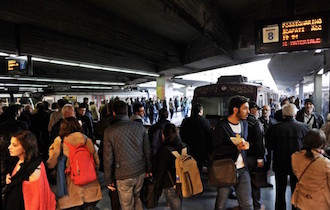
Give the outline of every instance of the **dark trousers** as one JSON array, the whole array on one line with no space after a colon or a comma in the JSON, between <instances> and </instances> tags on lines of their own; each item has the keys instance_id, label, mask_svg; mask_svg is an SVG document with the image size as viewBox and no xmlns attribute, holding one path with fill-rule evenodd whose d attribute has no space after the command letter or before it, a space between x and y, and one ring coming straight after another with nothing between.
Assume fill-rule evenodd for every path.
<instances>
[{"instance_id":1,"label":"dark trousers","mask_svg":"<svg viewBox=\"0 0 330 210\"><path fill-rule=\"evenodd\" d=\"M258 188L253 185L252 186L252 181L251 179L252 195L254 209L260 209L261 207L261 199L260 188ZM251 178L252 173L255 172L255 171L257 167L257 157L247 157L247 163L250 175Z\"/></svg>"},{"instance_id":2,"label":"dark trousers","mask_svg":"<svg viewBox=\"0 0 330 210\"><path fill-rule=\"evenodd\" d=\"M276 191L275 210L286 210L286 203L285 196L287 184L287 179L288 175L290 177L291 193L293 193L297 182L298 181L296 177L293 173L292 171L288 173L285 173L275 172ZM292 210L296 210L296 209L292 204Z\"/></svg>"},{"instance_id":3,"label":"dark trousers","mask_svg":"<svg viewBox=\"0 0 330 210\"><path fill-rule=\"evenodd\" d=\"M67 210L92 210L96 209L96 204L97 206L98 201L95 202L87 203L82 204L84 205L73 207L65 209Z\"/></svg>"},{"instance_id":4,"label":"dark trousers","mask_svg":"<svg viewBox=\"0 0 330 210\"><path fill-rule=\"evenodd\" d=\"M109 190L109 195L110 199L111 207L112 210L120 210L121 208L120 204L117 190L113 191Z\"/></svg>"}]
</instances>

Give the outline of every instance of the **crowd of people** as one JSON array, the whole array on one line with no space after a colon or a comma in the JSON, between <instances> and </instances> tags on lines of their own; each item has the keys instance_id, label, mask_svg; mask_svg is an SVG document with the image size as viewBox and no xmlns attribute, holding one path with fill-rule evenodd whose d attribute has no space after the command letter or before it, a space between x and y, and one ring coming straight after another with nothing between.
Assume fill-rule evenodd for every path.
<instances>
[{"instance_id":1,"label":"crowd of people","mask_svg":"<svg viewBox=\"0 0 330 210\"><path fill-rule=\"evenodd\" d=\"M274 171L276 189L275 210L286 210L286 202L292 203L292 209L330 209L330 163L328 156L330 141L330 116L324 121L323 117L315 111L313 98L305 98L303 107L297 106L292 99L282 99L281 108L277 112L273 100L261 108L256 103L242 96L234 96L229 103L229 115L220 120L216 125L211 125L209 121L203 117L203 104L192 104L190 117L188 117L190 103L187 98L163 100L128 99L124 101L117 99L104 103L98 108L86 98L80 103L72 104L62 98L51 106L45 101L37 103L34 111L30 105L12 105L3 108L3 112L0 116L1 164L1 187L3 191L2 206L7 209L97 209L96 204L103 198L99 179L103 179L109 191L111 209L144 209L140 197L140 192L146 177L155 177L155 195L157 199L164 193L168 206L172 209L182 209L182 199L175 188L176 173L175 168L175 159L169 148L181 153L182 148L187 147L189 153L196 161L201 174L213 159L231 158L235 164L237 175L237 184L230 186L218 186L215 201L215 210L226 209L227 198L235 194L241 209L265 209L260 196L260 187L256 186L251 178L256 171ZM183 120L179 129L169 121L180 109ZM286 201L285 194L288 176L290 181L292 200ZM92 173L84 174L84 169L90 161L92 162ZM65 170L59 167L63 157ZM59 179L61 169L64 175L63 181ZM97 177L100 171L104 173L104 177ZM147 130L146 124L152 125ZM267 187L274 187L269 182ZM60 182L63 188L59 191ZM237 144L233 139L240 140Z\"/></svg>"}]
</instances>

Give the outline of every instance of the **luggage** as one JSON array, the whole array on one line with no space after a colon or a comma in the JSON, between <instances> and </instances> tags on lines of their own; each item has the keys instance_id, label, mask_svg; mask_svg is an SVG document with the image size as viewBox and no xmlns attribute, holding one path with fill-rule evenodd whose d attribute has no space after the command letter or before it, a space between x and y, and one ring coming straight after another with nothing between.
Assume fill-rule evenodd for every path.
<instances>
[{"instance_id":1,"label":"luggage","mask_svg":"<svg viewBox=\"0 0 330 210\"><path fill-rule=\"evenodd\" d=\"M209 185L220 187L235 186L238 182L237 177L237 173L235 164L232 159L228 158L224 158L226 159L218 159L220 160L215 159L211 161L208 171L208 181Z\"/></svg>"}]
</instances>

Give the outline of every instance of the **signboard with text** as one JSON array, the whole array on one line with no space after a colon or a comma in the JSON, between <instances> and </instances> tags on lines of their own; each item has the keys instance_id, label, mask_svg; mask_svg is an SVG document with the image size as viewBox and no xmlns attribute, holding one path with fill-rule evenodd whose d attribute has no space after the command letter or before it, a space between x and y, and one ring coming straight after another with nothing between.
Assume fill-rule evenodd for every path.
<instances>
[{"instance_id":1,"label":"signboard with text","mask_svg":"<svg viewBox=\"0 0 330 210\"><path fill-rule=\"evenodd\" d=\"M330 42L328 30L329 30L328 23L329 25L329 16L320 14L322 15L313 15L301 17L294 17L290 19L284 20L269 20L261 21L256 24L256 54L274 53L281 52L288 52L305 50L325 48L330 48Z\"/></svg>"}]
</instances>

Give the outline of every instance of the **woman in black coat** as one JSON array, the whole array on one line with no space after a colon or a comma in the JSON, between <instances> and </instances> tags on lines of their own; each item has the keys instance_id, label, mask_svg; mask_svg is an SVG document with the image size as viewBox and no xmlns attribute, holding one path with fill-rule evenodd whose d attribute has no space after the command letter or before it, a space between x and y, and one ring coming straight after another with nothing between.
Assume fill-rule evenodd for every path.
<instances>
[{"instance_id":1,"label":"woman in black coat","mask_svg":"<svg viewBox=\"0 0 330 210\"><path fill-rule=\"evenodd\" d=\"M172 153L172 151L178 151L180 154L183 147L184 147L178 134L177 127L173 124L170 123L165 125L163 132L163 139L164 143L158 152L155 177L156 179L156 195L159 199L163 188L165 195L166 199L170 206L171 210L182 210L182 201L181 197L177 195L175 187L176 178L175 169L175 157Z\"/></svg>"}]
</instances>

